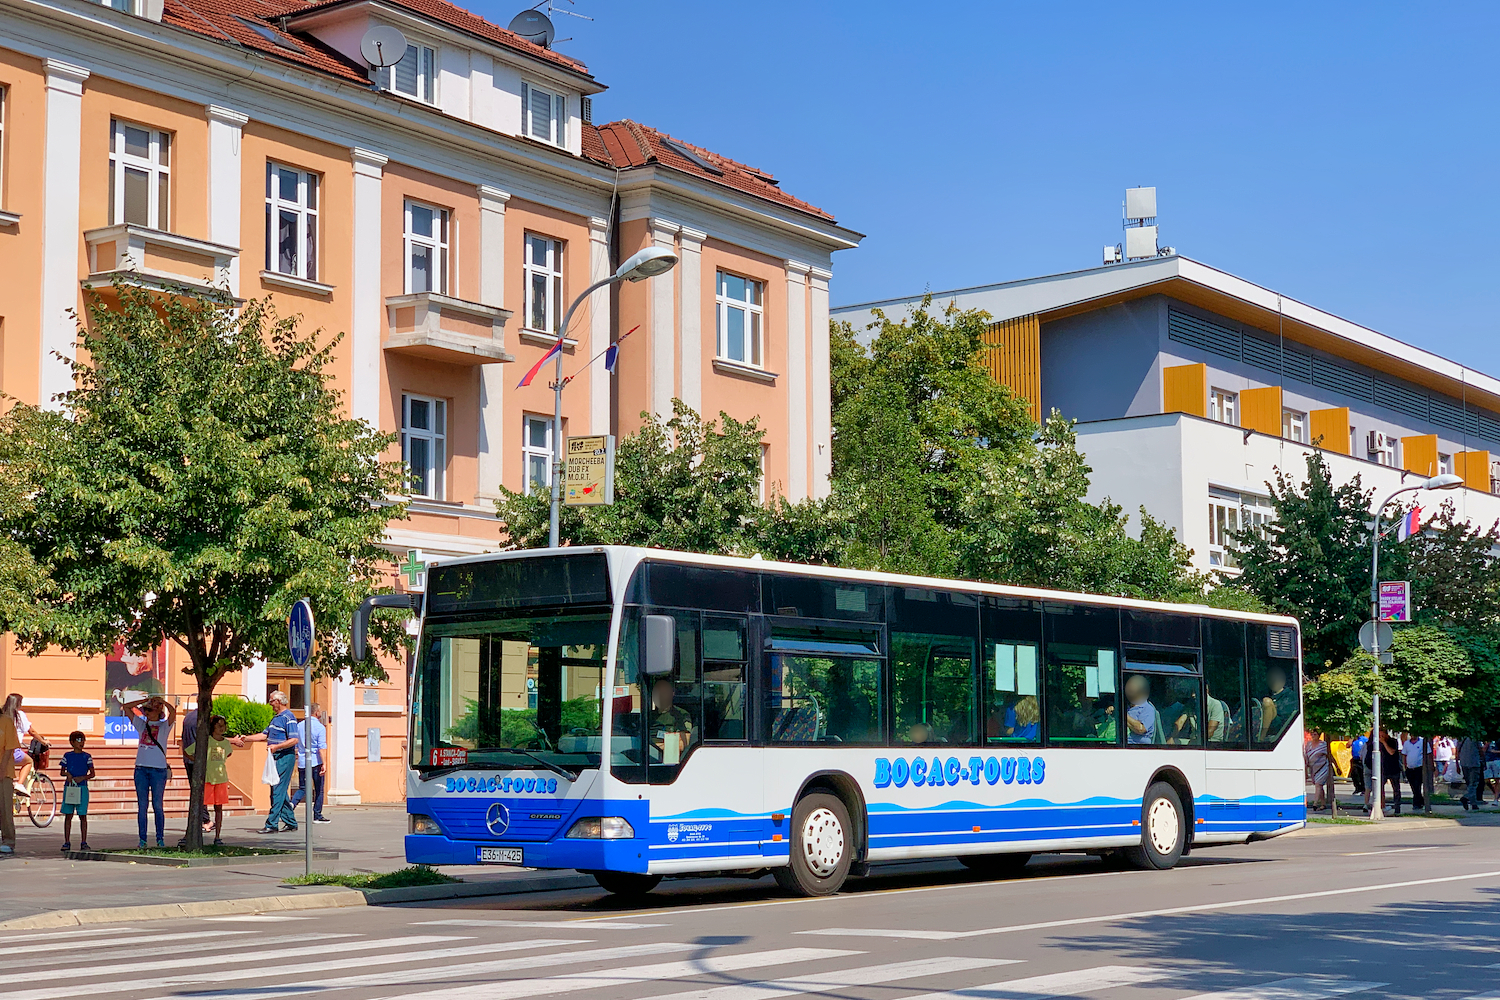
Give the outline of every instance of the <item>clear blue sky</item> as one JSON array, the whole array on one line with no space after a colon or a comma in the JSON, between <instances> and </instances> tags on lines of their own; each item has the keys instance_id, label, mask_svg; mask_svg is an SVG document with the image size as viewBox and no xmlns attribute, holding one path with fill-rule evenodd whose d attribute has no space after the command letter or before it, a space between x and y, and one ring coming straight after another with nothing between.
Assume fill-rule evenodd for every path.
<instances>
[{"instance_id":1,"label":"clear blue sky","mask_svg":"<svg viewBox=\"0 0 1500 1000\"><path fill-rule=\"evenodd\" d=\"M1500 375L1500 59L1500 4L1046 3L724 2L720 0L577 0L593 22L557 15L561 50L582 59L609 90L595 99L595 121L630 117L774 173L786 190L826 209L866 237L861 247L834 256L835 305L1096 266L1103 245L1120 241L1119 208L1125 186L1157 185L1163 242L1189 256L1490 373ZM482 15L505 25L525 0L469 0Z\"/></svg>"}]
</instances>

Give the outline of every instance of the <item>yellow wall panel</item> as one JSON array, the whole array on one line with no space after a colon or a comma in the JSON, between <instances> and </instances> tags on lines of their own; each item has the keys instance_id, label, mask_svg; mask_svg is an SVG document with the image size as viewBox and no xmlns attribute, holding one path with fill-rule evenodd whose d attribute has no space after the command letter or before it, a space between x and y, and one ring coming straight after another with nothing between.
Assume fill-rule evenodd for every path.
<instances>
[{"instance_id":1,"label":"yellow wall panel","mask_svg":"<svg viewBox=\"0 0 1500 1000\"><path fill-rule=\"evenodd\" d=\"M1181 412L1201 417L1207 416L1207 388L1206 365L1200 364L1164 367L1162 371L1163 397L1163 413Z\"/></svg>"},{"instance_id":2,"label":"yellow wall panel","mask_svg":"<svg viewBox=\"0 0 1500 1000\"><path fill-rule=\"evenodd\" d=\"M1401 468L1429 477L1438 475L1438 451L1437 438L1435 434L1401 437Z\"/></svg>"},{"instance_id":3,"label":"yellow wall panel","mask_svg":"<svg viewBox=\"0 0 1500 1000\"><path fill-rule=\"evenodd\" d=\"M1040 323L1034 314L992 324L982 336L982 357L992 377L1027 402L1031 418L1040 423L1042 418L1040 396Z\"/></svg>"},{"instance_id":4,"label":"yellow wall panel","mask_svg":"<svg viewBox=\"0 0 1500 1000\"><path fill-rule=\"evenodd\" d=\"M1466 487L1489 493L1491 487L1490 478L1491 453L1487 451L1457 452L1454 457L1454 472L1464 478Z\"/></svg>"},{"instance_id":5,"label":"yellow wall panel","mask_svg":"<svg viewBox=\"0 0 1500 1000\"><path fill-rule=\"evenodd\" d=\"M1282 392L1281 387L1263 387L1244 390L1239 395L1242 427L1277 437L1281 436Z\"/></svg>"},{"instance_id":6,"label":"yellow wall panel","mask_svg":"<svg viewBox=\"0 0 1500 1000\"><path fill-rule=\"evenodd\" d=\"M1327 451L1346 455L1350 455L1349 409L1345 407L1314 410L1309 413L1310 434L1313 444Z\"/></svg>"}]
</instances>

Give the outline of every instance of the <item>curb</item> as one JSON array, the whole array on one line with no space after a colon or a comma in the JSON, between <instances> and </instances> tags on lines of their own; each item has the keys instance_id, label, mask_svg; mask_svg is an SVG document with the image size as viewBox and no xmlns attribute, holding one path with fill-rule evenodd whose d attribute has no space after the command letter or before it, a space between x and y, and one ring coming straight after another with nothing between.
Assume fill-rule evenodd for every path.
<instances>
[{"instance_id":1,"label":"curb","mask_svg":"<svg viewBox=\"0 0 1500 1000\"><path fill-rule=\"evenodd\" d=\"M23 930L39 930L104 923L129 922L311 909L337 908L366 905L365 895L355 890L337 889L304 894L257 897L137 906L52 911L0 922L0 931Z\"/></svg>"},{"instance_id":2,"label":"curb","mask_svg":"<svg viewBox=\"0 0 1500 1000\"><path fill-rule=\"evenodd\" d=\"M104 851L70 851L64 857L69 860L115 862L185 868L251 865L261 863L295 860L305 855L303 851L268 850L264 853L235 856L192 858L173 858L169 856L137 855ZM335 851L313 851L312 858L319 860L336 860L341 856Z\"/></svg>"},{"instance_id":3,"label":"curb","mask_svg":"<svg viewBox=\"0 0 1500 1000\"><path fill-rule=\"evenodd\" d=\"M1371 822L1362 820L1356 823L1343 824L1319 823L1309 823L1300 830L1294 832L1289 836L1308 835L1318 836L1360 832L1421 830L1430 829L1452 829L1464 826L1457 819L1443 818L1435 818L1416 820L1394 820L1387 816L1383 821ZM1497 824L1468 824L1472 826L1491 825Z\"/></svg>"}]
</instances>

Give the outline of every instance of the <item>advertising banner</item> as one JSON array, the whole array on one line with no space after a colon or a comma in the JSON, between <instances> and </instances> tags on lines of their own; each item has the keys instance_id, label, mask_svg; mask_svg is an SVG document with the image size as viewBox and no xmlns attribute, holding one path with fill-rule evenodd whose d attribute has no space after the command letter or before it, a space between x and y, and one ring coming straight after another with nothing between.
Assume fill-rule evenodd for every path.
<instances>
[{"instance_id":1,"label":"advertising banner","mask_svg":"<svg viewBox=\"0 0 1500 1000\"><path fill-rule=\"evenodd\" d=\"M1379 582L1378 595L1378 606L1379 622L1407 623L1413 620L1410 595L1410 583L1406 581Z\"/></svg>"},{"instance_id":2,"label":"advertising banner","mask_svg":"<svg viewBox=\"0 0 1500 1000\"><path fill-rule=\"evenodd\" d=\"M613 504L614 455L615 443L614 435L591 435L587 436L571 436L566 439L564 487L562 501L564 505L575 506Z\"/></svg>"},{"instance_id":3,"label":"advertising banner","mask_svg":"<svg viewBox=\"0 0 1500 1000\"><path fill-rule=\"evenodd\" d=\"M163 644L144 654L127 653L123 645L117 645L106 658L104 686L105 726L105 743L136 743L137 733L121 704L143 700L147 696L165 693L166 649Z\"/></svg>"}]
</instances>

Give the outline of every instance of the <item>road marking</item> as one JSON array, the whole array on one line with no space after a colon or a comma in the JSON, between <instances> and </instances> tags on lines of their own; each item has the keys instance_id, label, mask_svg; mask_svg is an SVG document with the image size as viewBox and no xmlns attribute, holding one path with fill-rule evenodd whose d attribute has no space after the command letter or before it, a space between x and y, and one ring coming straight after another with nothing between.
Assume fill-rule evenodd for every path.
<instances>
[{"instance_id":1,"label":"road marking","mask_svg":"<svg viewBox=\"0 0 1500 1000\"><path fill-rule=\"evenodd\" d=\"M1471 996L1463 1000L1500 1000L1500 991L1492 991L1487 993ZM1500 967L1500 964L1487 966L1490 968Z\"/></svg>"},{"instance_id":2,"label":"road marking","mask_svg":"<svg viewBox=\"0 0 1500 1000\"><path fill-rule=\"evenodd\" d=\"M200 918L206 921L219 922L276 922L308 920L314 918L303 916L264 914L243 914Z\"/></svg>"},{"instance_id":3,"label":"road marking","mask_svg":"<svg viewBox=\"0 0 1500 1000\"><path fill-rule=\"evenodd\" d=\"M16 954L26 954L74 949L84 947L91 949L132 946L152 942L176 941L224 936L241 936L235 931L210 931L206 932L162 934L134 937L118 942L108 942L92 941L85 943L74 941L42 943L0 948L0 956ZM6 936L0 939L9 942L17 939ZM171 952L180 952L181 948L172 948ZM145 949L143 953L151 953L151 949ZM42 960L50 961L50 957Z\"/></svg>"},{"instance_id":4,"label":"road marking","mask_svg":"<svg viewBox=\"0 0 1500 1000\"><path fill-rule=\"evenodd\" d=\"M446 957L436 952L420 952L406 957L421 968L405 973L392 971L307 981L253 989L254 1000L265 1000L367 986L386 987L398 984L419 984L425 986L436 980L492 975L542 967L555 968L563 962L576 963L619 960L703 949L703 945L680 943L655 943L649 944L577 950L565 953L533 954L519 957L458 964L445 963L433 966L420 965L431 957ZM237 988L217 991L194 991L192 1000L244 1000L247 990ZM537 941L506 942L505 948L532 948L550 944L583 944L587 941ZM465 949L468 954L494 953L496 945L489 945L482 948ZM183 1000L180 993L151 1000Z\"/></svg>"},{"instance_id":5,"label":"road marking","mask_svg":"<svg viewBox=\"0 0 1500 1000\"><path fill-rule=\"evenodd\" d=\"M673 994L659 994L652 1000L769 1000L804 993L821 993L841 989L868 986L1010 964L1019 964L1020 960L974 958L968 957L943 957L884 965L810 974L774 980L709 988L700 988Z\"/></svg>"},{"instance_id":6,"label":"road marking","mask_svg":"<svg viewBox=\"0 0 1500 1000\"><path fill-rule=\"evenodd\" d=\"M64 968L0 975L0 985L44 979L74 979L180 968L201 967L206 959L199 953L188 956L149 962L130 961L112 965L80 963ZM326 943L298 948L239 952L213 955L215 963L245 964L271 962L288 957L329 954L330 948ZM253 943L258 946L358 937L354 934L300 934L257 939ZM342 941L336 947L341 951L377 949L386 946L384 941ZM430 937L416 940L420 943L473 939L454 937ZM159 952L165 950L180 956L186 948L176 947L168 949L150 949ZM213 942L230 947L238 946L230 942ZM236 932L207 932L216 935ZM57 956L47 956L46 960L56 960ZM189 949L195 952L214 949Z\"/></svg>"},{"instance_id":7,"label":"road marking","mask_svg":"<svg viewBox=\"0 0 1500 1000\"><path fill-rule=\"evenodd\" d=\"M924 994L906 1000L1047 1000L1125 986L1144 984L1177 975L1177 971L1125 966L1105 966L1089 969L1013 980L953 991Z\"/></svg>"},{"instance_id":8,"label":"road marking","mask_svg":"<svg viewBox=\"0 0 1500 1000\"><path fill-rule=\"evenodd\" d=\"M958 939L1151 917L1210 911L1407 888L1421 886L1500 877L1500 870L1469 874L1408 881L1239 900L1220 901L1211 903L1003 926L953 933L953 939ZM828 933L822 929L795 932L800 935L818 935Z\"/></svg>"},{"instance_id":9,"label":"road marking","mask_svg":"<svg viewBox=\"0 0 1500 1000\"><path fill-rule=\"evenodd\" d=\"M451 937L403 937L357 943L362 948L388 948L386 953L280 967L276 965L278 952L270 952L262 967L230 970L204 968L208 963L201 957L194 961L199 971L138 980L126 979L73 986L17 991L0 991L0 1000L63 1000L68 997L88 996L223 983L274 977L285 977L331 970L418 962L442 958L493 954L497 946L493 943L416 952L410 950L413 945L433 941L465 940ZM565 939L507 942L506 947L538 947L587 943ZM27 979L39 978L47 974L33 971ZM354 943L340 945L340 951L350 950ZM230 995L243 996L243 991L228 991ZM545 956L550 961L557 961L557 955ZM98 970L90 970L89 975L103 974ZM292 995L298 991L278 995Z\"/></svg>"},{"instance_id":10,"label":"road marking","mask_svg":"<svg viewBox=\"0 0 1500 1000\"><path fill-rule=\"evenodd\" d=\"M796 932L803 935L892 938L922 940L947 940L964 937L966 932L911 929L847 928L834 927Z\"/></svg>"},{"instance_id":11,"label":"road marking","mask_svg":"<svg viewBox=\"0 0 1500 1000\"><path fill-rule=\"evenodd\" d=\"M1387 983L1332 980L1298 977L1279 980L1252 987L1196 995L1182 1000L1318 1000L1376 989Z\"/></svg>"},{"instance_id":12,"label":"road marking","mask_svg":"<svg viewBox=\"0 0 1500 1000\"><path fill-rule=\"evenodd\" d=\"M1402 853L1440 849L1440 846L1424 846L1422 847L1412 847L1360 852L1350 852L1343 855L1349 857L1367 856L1389 854Z\"/></svg>"},{"instance_id":13,"label":"road marking","mask_svg":"<svg viewBox=\"0 0 1500 1000\"><path fill-rule=\"evenodd\" d=\"M587 990L638 985L648 983L830 958L864 954L857 952L822 949L792 948L767 951L703 957L654 965L598 970L591 972L551 977L463 986L423 993L422 1000L512 1000L525 997L548 996ZM410 994L402 994L386 1000L405 1000Z\"/></svg>"},{"instance_id":14,"label":"road marking","mask_svg":"<svg viewBox=\"0 0 1500 1000\"><path fill-rule=\"evenodd\" d=\"M145 928L121 927L95 927L94 928L67 930L51 930L44 932L24 934L4 934L3 939L7 942L25 941L42 939L53 941L60 939L107 934L140 934L145 932Z\"/></svg>"},{"instance_id":15,"label":"road marking","mask_svg":"<svg viewBox=\"0 0 1500 1000\"><path fill-rule=\"evenodd\" d=\"M665 927L669 925L662 923L604 922L596 920L582 921L531 921L496 919L441 919L417 922L413 922L410 926L431 926L498 927L523 928L564 929L573 924L587 922L589 930L630 930Z\"/></svg>"}]
</instances>

